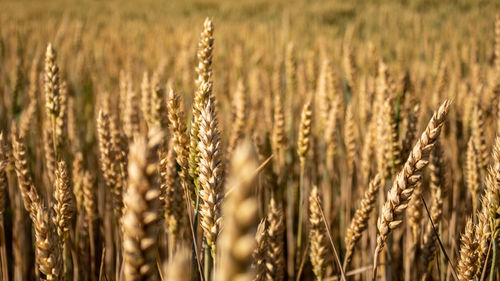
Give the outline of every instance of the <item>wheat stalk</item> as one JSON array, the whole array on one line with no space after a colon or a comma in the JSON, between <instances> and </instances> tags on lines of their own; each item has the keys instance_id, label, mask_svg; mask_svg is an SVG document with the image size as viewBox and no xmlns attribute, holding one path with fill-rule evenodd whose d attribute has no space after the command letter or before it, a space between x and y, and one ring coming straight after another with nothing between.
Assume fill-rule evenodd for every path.
<instances>
[{"instance_id":1,"label":"wheat stalk","mask_svg":"<svg viewBox=\"0 0 500 281\"><path fill-rule=\"evenodd\" d=\"M328 247L325 232L326 232L324 224L322 220L321 213L319 209L320 200L319 193L317 186L313 186L310 193L309 200L309 223L310 227L309 234L310 243L309 254L310 260L313 267L313 271L317 280L321 281L324 277L326 268L327 260Z\"/></svg>"},{"instance_id":2,"label":"wheat stalk","mask_svg":"<svg viewBox=\"0 0 500 281\"><path fill-rule=\"evenodd\" d=\"M222 174L223 176L222 158L220 144L220 135L216 118L213 98L209 98L206 106L201 113L200 126L200 140L198 145L198 149L200 154L199 171L199 180L201 188L199 194L201 199L200 210L201 226L203 230L207 245L210 247L212 256L215 257L216 249L216 242L219 232L221 216L220 211L220 206L223 198L222 185Z\"/></svg>"},{"instance_id":3,"label":"wheat stalk","mask_svg":"<svg viewBox=\"0 0 500 281\"><path fill-rule=\"evenodd\" d=\"M171 248L175 245L185 216L184 209L184 202L183 191L178 180L176 168L176 155L172 139L171 139L167 154L159 163L160 179L161 184L160 189L164 195L165 220L167 225L167 230L171 237Z\"/></svg>"},{"instance_id":4,"label":"wheat stalk","mask_svg":"<svg viewBox=\"0 0 500 281\"><path fill-rule=\"evenodd\" d=\"M211 80L212 74L212 66L213 48L214 40L213 36L214 28L212 20L206 17L204 24L204 28L200 36L197 55L198 59L198 64L196 68L197 75L198 75L195 81L196 91L193 103L192 116L190 134L189 159L189 171L190 175L196 182L198 177L199 171L198 163L199 161L199 155L198 146L200 130L201 115L208 101L212 94L212 84Z\"/></svg>"},{"instance_id":5,"label":"wheat stalk","mask_svg":"<svg viewBox=\"0 0 500 281\"><path fill-rule=\"evenodd\" d=\"M370 181L368 189L365 192L358 208L355 212L349 227L346 232L345 240L346 250L343 267L345 272L351 260L356 244L360 239L362 234L366 229L368 225L368 221L370 217L372 211L375 206L376 200L376 196L381 186L381 179L379 175L377 175Z\"/></svg>"},{"instance_id":6,"label":"wheat stalk","mask_svg":"<svg viewBox=\"0 0 500 281\"><path fill-rule=\"evenodd\" d=\"M442 218L443 208L443 202L446 192L446 181L445 174L444 157L439 139L435 143L432 151L431 151L429 167L431 173L430 175L431 179L430 184L432 202L431 203L430 213L433 225L436 227L440 224ZM431 222L427 223L427 224L422 237L421 251L420 260L423 272L426 274L430 273L432 262L436 254L438 247L437 242L437 238L435 234Z\"/></svg>"},{"instance_id":7,"label":"wheat stalk","mask_svg":"<svg viewBox=\"0 0 500 281\"><path fill-rule=\"evenodd\" d=\"M220 267L215 280L227 281L230 280L253 280L255 274L251 269L251 258L255 248L255 235L258 222L258 218L257 214L258 208L257 199L252 195L255 185L257 165L256 157L249 142L243 142L235 151L231 160L231 167L232 175L228 180L228 190L235 190L229 194L223 208L224 228L221 238Z\"/></svg>"},{"instance_id":8,"label":"wheat stalk","mask_svg":"<svg viewBox=\"0 0 500 281\"><path fill-rule=\"evenodd\" d=\"M466 162L467 168L466 172L467 177L466 179L467 187L471 193L472 197L473 209L474 214L476 211L479 197L478 197L480 190L480 179L479 181L480 174L479 161L478 157L479 155L477 151L472 136L468 143L466 157Z\"/></svg>"},{"instance_id":9,"label":"wheat stalk","mask_svg":"<svg viewBox=\"0 0 500 281\"><path fill-rule=\"evenodd\" d=\"M476 275L477 269L477 265L476 263L477 259L477 255L476 251L478 244L475 240L475 230L471 219L468 219L466 225L464 234L462 234L461 239L460 256L457 267L458 273L458 277L459 281L473 280L474 276Z\"/></svg>"},{"instance_id":10,"label":"wheat stalk","mask_svg":"<svg viewBox=\"0 0 500 281\"><path fill-rule=\"evenodd\" d=\"M123 229L123 250L124 272L125 280L155 280L157 273L155 258L155 253L157 242L157 231L159 216L159 189L155 182L156 160L156 151L163 134L152 132L151 138L147 140L143 138L139 138L135 140L130 149L129 162L129 178L128 187L124 197L125 211L122 219Z\"/></svg>"},{"instance_id":11,"label":"wheat stalk","mask_svg":"<svg viewBox=\"0 0 500 281\"><path fill-rule=\"evenodd\" d=\"M266 280L267 275L266 273L267 269L266 264L266 253L268 252L267 247L268 247L267 242L266 219L262 219L258 226L257 231L255 237L256 245L254 251L252 255L252 263L251 267L255 273L255 278L254 276L253 281L261 281Z\"/></svg>"},{"instance_id":12,"label":"wheat stalk","mask_svg":"<svg viewBox=\"0 0 500 281\"><path fill-rule=\"evenodd\" d=\"M110 131L110 124L108 115L101 110L99 113L97 121L97 134L99 142L100 162L102 172L106 182L106 185L110 190L113 197L113 207L116 218L120 218L122 216L123 202L122 195L123 191L122 182L120 177L117 172L117 164Z\"/></svg>"},{"instance_id":13,"label":"wheat stalk","mask_svg":"<svg viewBox=\"0 0 500 281\"><path fill-rule=\"evenodd\" d=\"M247 116L246 111L247 104L246 99L245 87L241 78L238 82L237 87L234 98L233 106L232 119L232 131L230 135L229 142L227 149L227 152L228 158L239 142L243 139L244 135L244 130L245 120Z\"/></svg>"},{"instance_id":14,"label":"wheat stalk","mask_svg":"<svg viewBox=\"0 0 500 281\"><path fill-rule=\"evenodd\" d=\"M66 165L64 161L59 161L57 169L55 175L55 180L54 184L55 186L54 197L56 201L53 207L55 212L54 223L57 228L57 233L60 237L62 241L65 241L67 237L72 218L74 214L74 204L72 191L68 174Z\"/></svg>"},{"instance_id":15,"label":"wheat stalk","mask_svg":"<svg viewBox=\"0 0 500 281\"><path fill-rule=\"evenodd\" d=\"M438 137L448 112L450 101L445 101L434 114L428 124L426 129L413 148L408 159L404 165L401 171L397 174L387 195L387 199L382 209L377 222L378 233L377 242L377 246L375 250L374 263L373 278L376 278L376 274L378 257L384 246L390 233L402 223L403 216L415 187L421 180L421 174L424 167L428 164L427 159L435 141Z\"/></svg>"},{"instance_id":16,"label":"wheat stalk","mask_svg":"<svg viewBox=\"0 0 500 281\"><path fill-rule=\"evenodd\" d=\"M284 279L285 269L284 244L283 241L285 228L283 210L277 203L273 196L270 198L267 220L267 234L266 236L267 240L266 267L266 276L267 280L275 280L279 281Z\"/></svg>"},{"instance_id":17,"label":"wheat stalk","mask_svg":"<svg viewBox=\"0 0 500 281\"><path fill-rule=\"evenodd\" d=\"M180 97L172 90L170 90L167 103L169 124L173 139L171 144L175 150L177 162L181 169L179 173L186 195L188 196L194 207L195 201L195 189L193 185L192 180L189 174L189 153L188 148L189 142L187 136L184 113L181 107Z\"/></svg>"}]
</instances>

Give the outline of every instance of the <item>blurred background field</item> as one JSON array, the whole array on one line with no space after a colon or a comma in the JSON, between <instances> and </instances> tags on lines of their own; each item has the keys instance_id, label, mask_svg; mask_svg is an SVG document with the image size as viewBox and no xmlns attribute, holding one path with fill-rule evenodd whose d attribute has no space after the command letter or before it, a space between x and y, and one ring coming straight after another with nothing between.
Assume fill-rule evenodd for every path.
<instances>
[{"instance_id":1,"label":"blurred background field","mask_svg":"<svg viewBox=\"0 0 500 281\"><path fill-rule=\"evenodd\" d=\"M196 109L195 94L204 95L200 82L212 83L215 109L221 141L216 146L222 163L229 166L234 147L245 139L251 139L258 154L259 164L270 159L253 190L259 206L258 217L280 229L274 237L279 255L259 261L260 265L281 267L281 276L266 280L292 280L300 273L305 281L340 275L326 239L326 232L316 232L324 251L320 259L297 245L310 242L307 231L314 226L309 217L307 194L317 186L333 239L342 257L347 251L350 222L376 173L383 177L368 214L351 263L344 264L347 270L359 270L357 280L371 280L370 267L380 230L376 222L388 191L430 117L444 100L453 100L442 134L428 170L423 171L417 189L438 214L443 245L456 265L461 258L458 248L466 249L459 240L471 215L476 229L489 229L488 218L495 222L490 229L500 235L500 212L498 206L500 190L500 158L490 151L500 151L500 138L495 146L495 137L500 131L500 0L435 0L267 1L257 0L183 1L179 0L105 1L68 1L0 0L0 129L4 134L9 152L18 134L26 144L24 168L18 155L0 166L0 179L7 178L5 228L9 274L16 280L32 280L44 265L36 259L32 224L23 207L22 168L30 174L43 202L51 207L55 157L67 164L72 175L77 211L69 227L76 236L69 250L81 250L82 256L64 257L65 275L81 276L81 280L98 280L97 268L102 267L107 280L119 280L125 251L120 242L130 236L121 230L119 214L111 209L122 204L122 193L130 185L127 173L129 145L157 125L170 135L174 129L166 108L170 88L182 97L179 107L186 113L185 119L173 120L188 127L184 137L193 139L189 168L200 164L196 149L204 136L189 132L201 111ZM452 270L438 248L421 203L410 202L407 218L385 247L390 257L379 273L382 280L451 280ZM160 214L156 259L161 273L169 273L167 264L175 260L175 238L187 245L203 245L204 229L194 225L198 238L193 242L187 222L189 205L176 211L170 200L186 197L180 183L199 188L199 173L180 180L181 165L169 143L157 151L164 170L169 169L171 179L162 174L151 176L151 186L171 190L164 198L166 207L154 211ZM57 132L46 103L56 91L46 87L57 74L60 79L62 108ZM481 256L492 237L478 234L473 243L482 243L474 253ZM62 150L55 154L47 140L59 133ZM77 189L85 182L94 189L85 201ZM93 198L95 216L89 216L82 203ZM491 262L474 263L476 279L482 266L491 268ZM106 132L113 143L107 151L101 147ZM319 275L313 268L318 260L326 263ZM193 275L198 269L192 259L186 259ZM53 241L66 241L52 230ZM498 199L480 203L481 195ZM115 165L112 172L106 170L106 160ZM198 96L202 109L209 103ZM420 260L423 250L430 260ZM248 258L247 263L257 263L258 259ZM496 177L496 185L485 178ZM109 181L109 172L118 177ZM54 252L67 250L54 246ZM52 217L50 208L43 214ZM215 195L225 197L224 190ZM225 173L218 180L225 182ZM95 233L89 230L96 223Z\"/></svg>"}]
</instances>

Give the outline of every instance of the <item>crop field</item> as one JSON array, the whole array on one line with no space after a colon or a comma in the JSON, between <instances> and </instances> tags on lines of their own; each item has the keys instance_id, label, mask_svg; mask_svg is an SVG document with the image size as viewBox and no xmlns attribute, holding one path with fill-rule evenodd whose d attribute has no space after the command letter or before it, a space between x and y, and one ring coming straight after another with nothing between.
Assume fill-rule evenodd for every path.
<instances>
[{"instance_id":1,"label":"crop field","mask_svg":"<svg viewBox=\"0 0 500 281\"><path fill-rule=\"evenodd\" d=\"M95 281L277 281L288 280L351 281L500 281L500 0L354 0L350 1L178 0L110 1L96 0L0 0L0 280Z\"/></svg>"}]
</instances>

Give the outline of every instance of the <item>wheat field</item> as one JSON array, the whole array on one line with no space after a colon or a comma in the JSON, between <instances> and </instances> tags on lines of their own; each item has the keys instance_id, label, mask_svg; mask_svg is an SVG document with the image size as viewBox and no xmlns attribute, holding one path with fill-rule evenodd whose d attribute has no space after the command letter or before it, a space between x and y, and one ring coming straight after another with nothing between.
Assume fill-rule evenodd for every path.
<instances>
[{"instance_id":1,"label":"wheat field","mask_svg":"<svg viewBox=\"0 0 500 281\"><path fill-rule=\"evenodd\" d=\"M244 0L44 1L21 0L0 2L0 280L155 281L255 281L272 280L491 281L500 279L500 1L424 0L284 1Z\"/></svg>"}]
</instances>

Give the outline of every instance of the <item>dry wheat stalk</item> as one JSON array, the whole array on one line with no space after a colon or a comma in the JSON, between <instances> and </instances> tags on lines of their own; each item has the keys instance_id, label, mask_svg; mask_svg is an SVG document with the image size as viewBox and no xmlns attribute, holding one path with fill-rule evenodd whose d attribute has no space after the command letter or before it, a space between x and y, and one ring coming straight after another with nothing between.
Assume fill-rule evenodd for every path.
<instances>
[{"instance_id":1,"label":"dry wheat stalk","mask_svg":"<svg viewBox=\"0 0 500 281\"><path fill-rule=\"evenodd\" d=\"M8 195L8 180L6 170L9 161L7 153L8 153L7 147L5 143L3 132L0 131L0 255L2 276L2 280L8 280L9 276L8 270L7 253L7 243L5 233L4 213L6 209L6 198ZM12 202L10 205L12 206Z\"/></svg>"},{"instance_id":2,"label":"dry wheat stalk","mask_svg":"<svg viewBox=\"0 0 500 281\"><path fill-rule=\"evenodd\" d=\"M285 268L284 245L283 241L285 228L283 211L281 207L277 204L275 198L271 197L269 204L267 219L267 233L266 238L268 239L267 243L266 264L266 275L267 280L275 280L279 281L284 279Z\"/></svg>"},{"instance_id":3,"label":"dry wheat stalk","mask_svg":"<svg viewBox=\"0 0 500 281\"><path fill-rule=\"evenodd\" d=\"M309 92L313 92L316 88L316 80L317 76L316 63L316 59L315 52L311 50L309 50L306 55L305 69L305 73L307 84L307 91Z\"/></svg>"},{"instance_id":4,"label":"dry wheat stalk","mask_svg":"<svg viewBox=\"0 0 500 281\"><path fill-rule=\"evenodd\" d=\"M81 144L81 140L79 136L79 127L77 126L78 122L76 114L75 103L75 97L68 95L67 100L67 115L66 119L67 127L66 125L67 135L67 144L69 144L72 152L77 152Z\"/></svg>"},{"instance_id":5,"label":"dry wheat stalk","mask_svg":"<svg viewBox=\"0 0 500 281\"><path fill-rule=\"evenodd\" d=\"M256 244L254 251L252 255L252 268L255 274L253 281L261 281L266 280L267 275L266 273L267 269L266 264L266 259L265 261L268 246L267 243L266 219L262 219L257 228L257 231L255 236Z\"/></svg>"},{"instance_id":6,"label":"dry wheat stalk","mask_svg":"<svg viewBox=\"0 0 500 281\"><path fill-rule=\"evenodd\" d=\"M418 117L420 113L420 104L416 104L418 105L413 106L407 120L406 127L405 135L402 141L401 158L402 160L407 159L410 153L414 143L416 136L418 121Z\"/></svg>"},{"instance_id":7,"label":"dry wheat stalk","mask_svg":"<svg viewBox=\"0 0 500 281\"><path fill-rule=\"evenodd\" d=\"M223 171L221 150L220 143L220 133L219 133L213 98L209 98L205 108L201 113L200 124L200 140L198 144L199 157L199 177L200 187L199 195L201 200L200 207L200 221L207 244L211 249L213 257L217 251L215 245L219 232L221 216L220 211L220 207L223 196L222 181Z\"/></svg>"},{"instance_id":8,"label":"dry wheat stalk","mask_svg":"<svg viewBox=\"0 0 500 281\"><path fill-rule=\"evenodd\" d=\"M478 104L474 109L473 113L472 124L472 137L477 154L478 162L481 172L485 171L488 164L489 157L486 145L485 134L485 123L483 109Z\"/></svg>"},{"instance_id":9,"label":"dry wheat stalk","mask_svg":"<svg viewBox=\"0 0 500 281\"><path fill-rule=\"evenodd\" d=\"M92 275L95 275L95 267L96 253L96 243L96 239L98 231L98 227L96 223L98 218L97 199L97 192L93 177L91 175L88 171L84 171L82 175L82 179L81 181L83 193L83 204L85 212L84 215L84 226L82 230L86 232L80 237L81 241L80 243L84 243L83 239L86 237L88 238L89 246L90 270Z\"/></svg>"},{"instance_id":10,"label":"dry wheat stalk","mask_svg":"<svg viewBox=\"0 0 500 281\"><path fill-rule=\"evenodd\" d=\"M234 190L229 195L223 209L224 225L224 229L221 238L220 265L216 280L226 281L233 280L245 280L252 281L255 275L250 268L252 254L255 248L255 236L258 219L257 213L258 209L257 199L252 194L255 187L257 164L257 158L249 142L243 142L235 151L231 160L231 168L232 174L228 181L228 190Z\"/></svg>"},{"instance_id":11,"label":"dry wheat stalk","mask_svg":"<svg viewBox=\"0 0 500 281\"><path fill-rule=\"evenodd\" d=\"M500 14L496 14L495 27L495 38L494 53L495 57L494 64L497 75L496 79L499 79L500 71Z\"/></svg>"},{"instance_id":12,"label":"dry wheat stalk","mask_svg":"<svg viewBox=\"0 0 500 281\"><path fill-rule=\"evenodd\" d=\"M148 71L144 71L140 87L141 91L140 93L141 97L141 108L142 116L145 121L149 126L151 123L151 92L152 94L151 88L152 88L150 83Z\"/></svg>"},{"instance_id":13,"label":"dry wheat stalk","mask_svg":"<svg viewBox=\"0 0 500 281\"><path fill-rule=\"evenodd\" d=\"M316 279L320 281L323 280L325 274L327 262L328 261L327 254L329 250L328 247L325 227L322 219L319 205L321 201L319 196L319 192L317 186L313 186L310 193L309 200L309 224L310 222L309 235L310 242L309 255L310 259Z\"/></svg>"},{"instance_id":14,"label":"dry wheat stalk","mask_svg":"<svg viewBox=\"0 0 500 281\"><path fill-rule=\"evenodd\" d=\"M35 117L37 109L37 104L35 100L31 100L27 108L24 109L21 115L19 122L19 135L23 137L25 137L28 133Z\"/></svg>"},{"instance_id":15,"label":"dry wheat stalk","mask_svg":"<svg viewBox=\"0 0 500 281\"><path fill-rule=\"evenodd\" d=\"M55 180L54 184L55 186L54 193L55 203L53 206L56 215L52 218L54 223L57 228L57 233L63 242L66 240L69 229L74 212L74 204L72 191L66 165L64 161L59 161L57 169L55 173Z\"/></svg>"},{"instance_id":16,"label":"dry wheat stalk","mask_svg":"<svg viewBox=\"0 0 500 281\"><path fill-rule=\"evenodd\" d=\"M33 185L33 181L30 173L28 161L27 152L24 139L17 136L14 131L12 134L12 148L16 172L18 180L18 183L25 208L30 214L32 205L31 199L29 196L29 191L32 185Z\"/></svg>"},{"instance_id":17,"label":"dry wheat stalk","mask_svg":"<svg viewBox=\"0 0 500 281\"><path fill-rule=\"evenodd\" d=\"M85 210L85 214L90 224L96 219L98 215L97 204L97 196L96 187L94 183L94 180L91 175L87 170L82 173L82 183L83 199L83 205Z\"/></svg>"},{"instance_id":18,"label":"dry wheat stalk","mask_svg":"<svg viewBox=\"0 0 500 281\"><path fill-rule=\"evenodd\" d=\"M500 136L495 137L495 142L493 150L493 164L488 170L488 175L486 178L486 191L487 205L489 216L493 223L491 227L493 230L493 235L496 239L500 232Z\"/></svg>"},{"instance_id":19,"label":"dry wheat stalk","mask_svg":"<svg viewBox=\"0 0 500 281\"><path fill-rule=\"evenodd\" d=\"M467 178L466 179L467 187L471 193L472 197L473 208L473 212L476 212L479 197L480 189L480 171L478 155L472 136L468 143L467 151L466 156L466 174Z\"/></svg>"},{"instance_id":20,"label":"dry wheat stalk","mask_svg":"<svg viewBox=\"0 0 500 281\"><path fill-rule=\"evenodd\" d=\"M351 102L347 108L345 120L344 133L344 139L346 150L347 160L347 164L350 172L354 172L354 166L357 152L356 149L356 136L357 132L356 131L355 122L353 114L353 103Z\"/></svg>"},{"instance_id":21,"label":"dry wheat stalk","mask_svg":"<svg viewBox=\"0 0 500 281\"><path fill-rule=\"evenodd\" d=\"M7 146L6 145L3 132L0 132L0 217L2 217L4 212L6 208L6 204L7 188L8 186L6 170L8 163L9 163Z\"/></svg>"},{"instance_id":22,"label":"dry wheat stalk","mask_svg":"<svg viewBox=\"0 0 500 281\"><path fill-rule=\"evenodd\" d=\"M199 148L199 144L201 136L201 124L200 126L203 111L204 111L207 104L212 95L212 91L213 83L210 81L206 82L202 82L195 96L195 100L193 106L193 112L191 124L190 135L189 142L190 140L189 151L189 174L194 181L197 189L199 188L198 183L198 178L200 171L199 172L200 167L198 165L200 154Z\"/></svg>"},{"instance_id":23,"label":"dry wheat stalk","mask_svg":"<svg viewBox=\"0 0 500 281\"><path fill-rule=\"evenodd\" d=\"M275 59L273 63L272 70L270 85L271 90L273 97L274 98L275 98L282 95L283 90L282 79L283 81L282 68L282 59L280 56Z\"/></svg>"},{"instance_id":24,"label":"dry wheat stalk","mask_svg":"<svg viewBox=\"0 0 500 281\"><path fill-rule=\"evenodd\" d=\"M176 159L181 169L179 172L180 177L187 196L188 196L194 207L195 201L195 192L193 184L189 174L189 165L188 161L189 155L188 147L189 143L187 136L187 134L184 113L181 107L180 97L172 90L170 90L167 106L168 106L168 113L169 125L172 136L172 141L171 145L174 147L176 155Z\"/></svg>"},{"instance_id":25,"label":"dry wheat stalk","mask_svg":"<svg viewBox=\"0 0 500 281\"><path fill-rule=\"evenodd\" d=\"M360 76L358 94L358 98L359 118L360 124L367 124L370 119L371 115L373 96L373 92L369 91L368 86L368 80L369 82L368 76L364 74Z\"/></svg>"},{"instance_id":26,"label":"dry wheat stalk","mask_svg":"<svg viewBox=\"0 0 500 281\"><path fill-rule=\"evenodd\" d=\"M432 221L435 227L438 227L441 222L443 210L443 199L446 193L446 180L445 173L444 158L439 139L435 143L432 151L431 151L429 167L430 171L431 205L430 212ZM421 253L420 258L421 266L423 271L429 273L432 266L432 262L435 256L436 250L438 249L437 238L430 222L427 222L422 238Z\"/></svg>"},{"instance_id":27,"label":"dry wheat stalk","mask_svg":"<svg viewBox=\"0 0 500 281\"><path fill-rule=\"evenodd\" d=\"M333 90L333 71L330 64L329 60L324 60L321 67L320 76L319 76L317 89L318 103L320 126L325 129L329 127L329 116L331 111L332 105L331 100L332 102Z\"/></svg>"},{"instance_id":28,"label":"dry wheat stalk","mask_svg":"<svg viewBox=\"0 0 500 281\"><path fill-rule=\"evenodd\" d=\"M382 109L381 114L383 123L380 125L384 127L385 145L387 146L385 150L385 161L388 162L391 174L391 175L395 175L400 168L401 163L399 142L398 133L396 129L396 124L394 116L394 109L392 105L392 98L385 100Z\"/></svg>"},{"instance_id":29,"label":"dry wheat stalk","mask_svg":"<svg viewBox=\"0 0 500 281\"><path fill-rule=\"evenodd\" d=\"M130 73L127 73L125 81L125 102L123 111L119 111L123 114L122 121L123 119L123 127L125 134L129 140L133 140L134 136L140 134L140 118L139 97L136 91L133 89L131 80Z\"/></svg>"},{"instance_id":30,"label":"dry wheat stalk","mask_svg":"<svg viewBox=\"0 0 500 281\"><path fill-rule=\"evenodd\" d=\"M377 247L375 251L374 262L374 279L376 276L376 267L379 255L382 250L387 239L392 230L398 227L402 222L403 216L415 187L421 180L421 174L423 169L428 164L427 159L435 141L438 137L448 112L450 101L445 101L434 114L429 122L425 131L415 145L408 159L401 170L396 176L391 188L387 194L387 198L377 222L378 233L377 242Z\"/></svg>"},{"instance_id":31,"label":"dry wheat stalk","mask_svg":"<svg viewBox=\"0 0 500 281\"><path fill-rule=\"evenodd\" d=\"M370 120L365 137L364 136L364 141L361 153L361 172L363 176L364 183L368 182L369 180L372 168L372 159L374 152L374 145L376 141L375 139L376 135L377 124L374 120Z\"/></svg>"},{"instance_id":32,"label":"dry wheat stalk","mask_svg":"<svg viewBox=\"0 0 500 281\"><path fill-rule=\"evenodd\" d=\"M27 195L30 199L31 205L28 211L30 211L30 217L32 221L35 232L35 245L36 261L39 271L44 275L40 276L42 280L60 280L63 274L62 270L61 249L56 233L50 221L50 212L43 203L36 190L32 185Z\"/></svg>"},{"instance_id":33,"label":"dry wheat stalk","mask_svg":"<svg viewBox=\"0 0 500 281\"><path fill-rule=\"evenodd\" d=\"M209 81L212 75L212 64L213 50L214 40L213 36L214 28L212 19L206 18L203 25L203 30L200 36L200 40L198 44L198 53L197 51L198 64L196 67L197 78L196 81L196 87L199 88L203 82Z\"/></svg>"},{"instance_id":34,"label":"dry wheat stalk","mask_svg":"<svg viewBox=\"0 0 500 281\"><path fill-rule=\"evenodd\" d=\"M239 79L233 102L232 121L231 123L232 129L229 140L229 144L227 150L227 154L229 158L232 152L240 141L244 138L244 130L246 115L247 106L245 89L245 85L243 84L243 80Z\"/></svg>"},{"instance_id":35,"label":"dry wheat stalk","mask_svg":"<svg viewBox=\"0 0 500 281\"><path fill-rule=\"evenodd\" d=\"M59 97L59 111L56 117L55 122L55 128L56 150L58 156L64 148L65 143L68 137L68 106L68 93L67 84L64 80L60 82Z\"/></svg>"},{"instance_id":36,"label":"dry wheat stalk","mask_svg":"<svg viewBox=\"0 0 500 281\"><path fill-rule=\"evenodd\" d=\"M212 84L211 80L212 74L212 66L213 48L214 40L213 36L214 28L212 20L206 17L204 24L204 27L200 37L197 56L198 60L198 64L195 69L198 75L195 81L196 91L194 98L192 112L192 116L190 132L189 161L189 172L191 177L197 182L198 178L199 170L198 164L199 160L199 153L198 148L201 113L204 110L208 100L212 95Z\"/></svg>"},{"instance_id":37,"label":"dry wheat stalk","mask_svg":"<svg viewBox=\"0 0 500 281\"><path fill-rule=\"evenodd\" d=\"M293 42L289 42L286 47L285 54L285 70L286 80L285 88L288 93L292 98L295 94L297 89L297 63L295 55L295 46Z\"/></svg>"},{"instance_id":38,"label":"dry wheat stalk","mask_svg":"<svg viewBox=\"0 0 500 281\"><path fill-rule=\"evenodd\" d=\"M176 155L172 139L171 138L167 154L159 163L160 179L161 184L160 189L162 191L164 199L165 219L167 226L167 230L172 238L172 248L175 243L181 227L183 224L184 214L184 200L182 187L181 187L177 176L176 165Z\"/></svg>"},{"instance_id":39,"label":"dry wheat stalk","mask_svg":"<svg viewBox=\"0 0 500 281\"><path fill-rule=\"evenodd\" d=\"M56 63L56 53L51 44L49 43L46 50L45 59L44 84L44 92L45 96L46 106L47 115L51 123L52 134L55 134L55 119L59 116L60 112L60 92L59 69Z\"/></svg>"},{"instance_id":40,"label":"dry wheat stalk","mask_svg":"<svg viewBox=\"0 0 500 281\"><path fill-rule=\"evenodd\" d=\"M151 137L147 140L143 138L137 138L132 145L130 149L129 162L129 178L128 187L123 200L125 205L124 214L122 219L123 229L123 245L124 275L126 281L133 280L154 280L157 273L155 258L155 254L157 241L157 231L159 216L159 189L155 182L156 162L156 151L163 134L153 131Z\"/></svg>"},{"instance_id":41,"label":"dry wheat stalk","mask_svg":"<svg viewBox=\"0 0 500 281\"><path fill-rule=\"evenodd\" d=\"M99 113L97 121L97 134L99 142L100 162L103 175L107 186L110 190L113 197L113 207L116 218L120 218L122 216L123 202L122 196L123 190L122 182L117 170L117 163L111 138L109 116L101 110Z\"/></svg>"},{"instance_id":42,"label":"dry wheat stalk","mask_svg":"<svg viewBox=\"0 0 500 281\"><path fill-rule=\"evenodd\" d=\"M476 274L477 270L477 255L476 251L478 244L475 240L475 230L471 219L468 219L466 225L464 234L462 234L461 239L460 256L457 267L459 281L466 281L473 280Z\"/></svg>"},{"instance_id":43,"label":"dry wheat stalk","mask_svg":"<svg viewBox=\"0 0 500 281\"><path fill-rule=\"evenodd\" d=\"M357 89L357 78L358 80L356 68L354 64L354 60L355 60L353 52L351 47L346 45L343 49L344 49L343 57L344 71L349 87L351 91L351 92L355 92Z\"/></svg>"},{"instance_id":44,"label":"dry wheat stalk","mask_svg":"<svg viewBox=\"0 0 500 281\"><path fill-rule=\"evenodd\" d=\"M379 175L377 175L370 181L368 189L365 192L360 202L360 206L356 210L350 224L349 228L347 229L345 238L346 252L344 260L344 270L346 270L352 258L353 253L356 245L365 229L367 228L371 213L374 207L376 202L377 194L381 186L381 179Z\"/></svg>"},{"instance_id":45,"label":"dry wheat stalk","mask_svg":"<svg viewBox=\"0 0 500 281\"><path fill-rule=\"evenodd\" d=\"M477 223L475 226L475 240L478 245L476 250L477 262L477 271L475 275L478 279L480 277L482 272L483 266L487 256L489 248L492 233L490 228L490 224L487 203L487 199L483 200L483 205L480 212L477 215Z\"/></svg>"},{"instance_id":46,"label":"dry wheat stalk","mask_svg":"<svg viewBox=\"0 0 500 281\"><path fill-rule=\"evenodd\" d=\"M430 175L430 187L432 200L430 214L431 212L431 217L435 224L438 224L442 218L442 212L443 214L442 205L443 204L442 199L445 197L447 190L446 173L445 168L444 155L443 151L441 147L441 142L438 138L435 143L430 155L430 159L429 168L431 172Z\"/></svg>"},{"instance_id":47,"label":"dry wheat stalk","mask_svg":"<svg viewBox=\"0 0 500 281\"><path fill-rule=\"evenodd\" d=\"M54 175L56 168L57 163L54 145L52 130L49 123L46 119L42 124L44 147L45 167L47 171L47 176L50 181L53 182Z\"/></svg>"},{"instance_id":48,"label":"dry wheat stalk","mask_svg":"<svg viewBox=\"0 0 500 281\"><path fill-rule=\"evenodd\" d=\"M390 103L390 99L387 99L380 105L378 114L376 115L377 121L377 142L376 151L377 173L380 174L383 180L387 179L389 175L390 164L390 154L389 150L391 141L391 136L390 125L390 121L391 117L390 110L391 105Z\"/></svg>"},{"instance_id":49,"label":"dry wheat stalk","mask_svg":"<svg viewBox=\"0 0 500 281\"><path fill-rule=\"evenodd\" d=\"M301 116L300 126L297 147L297 152L299 157L301 169L303 171L305 164L308 151L310 147L310 140L312 120L312 113L311 102L309 101L304 105Z\"/></svg>"},{"instance_id":50,"label":"dry wheat stalk","mask_svg":"<svg viewBox=\"0 0 500 281\"><path fill-rule=\"evenodd\" d=\"M83 206L83 204L84 192L82 187L83 173L83 154L80 152L76 152L73 157L72 168L72 181L73 191L75 198L75 203L77 212L80 212Z\"/></svg>"},{"instance_id":51,"label":"dry wheat stalk","mask_svg":"<svg viewBox=\"0 0 500 281\"><path fill-rule=\"evenodd\" d=\"M277 158L276 164L277 162L278 167L282 167L284 164L284 153L286 149L287 145L287 140L285 128L285 117L283 109L282 99L278 93L274 98L274 108L273 117L274 121L273 126L271 139L272 139L273 150Z\"/></svg>"},{"instance_id":52,"label":"dry wheat stalk","mask_svg":"<svg viewBox=\"0 0 500 281\"><path fill-rule=\"evenodd\" d=\"M40 54L38 52L33 58L29 72L29 81L28 79L29 86L28 91L28 95L30 102L30 103L34 101L35 103L37 100L37 96L39 92L39 70L38 70L40 58Z\"/></svg>"},{"instance_id":53,"label":"dry wheat stalk","mask_svg":"<svg viewBox=\"0 0 500 281\"><path fill-rule=\"evenodd\" d=\"M421 222L423 214L423 203L421 197L423 192L423 188L421 183L417 183L415 187L411 198L408 204L408 208L407 209L406 214L408 218L408 224L411 229L412 233L413 242L413 246L417 245L421 232Z\"/></svg>"},{"instance_id":54,"label":"dry wheat stalk","mask_svg":"<svg viewBox=\"0 0 500 281\"><path fill-rule=\"evenodd\" d=\"M151 83L150 120L150 127L157 127L163 130L167 129L168 120L167 115L167 111L165 99L165 90L160 86L158 74L154 72Z\"/></svg>"}]
</instances>

